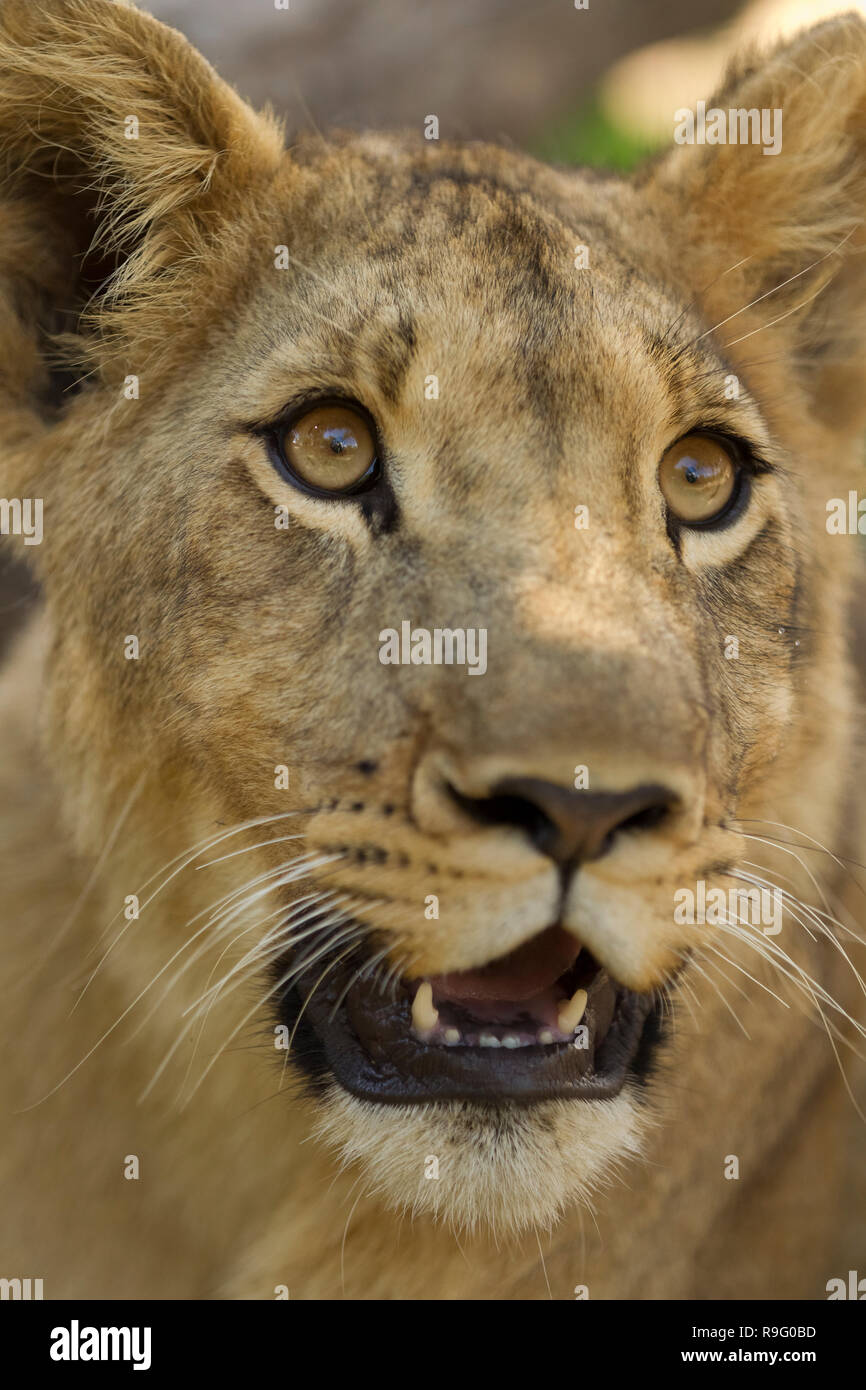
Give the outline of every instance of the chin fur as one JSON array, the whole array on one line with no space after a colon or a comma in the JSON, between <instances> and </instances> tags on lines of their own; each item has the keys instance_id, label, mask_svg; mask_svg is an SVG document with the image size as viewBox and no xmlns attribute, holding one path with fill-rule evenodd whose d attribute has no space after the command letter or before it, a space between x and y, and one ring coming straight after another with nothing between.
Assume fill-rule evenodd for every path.
<instances>
[{"instance_id":1,"label":"chin fur","mask_svg":"<svg viewBox=\"0 0 866 1390\"><path fill-rule=\"evenodd\" d=\"M314 1134L339 1156L344 1166L359 1163L365 1172L366 1191L394 1211L414 1217L429 1216L459 1233L485 1229L499 1236L516 1235L531 1229L549 1229L571 1205L590 1202L594 1193L612 1180L625 1160L639 1154L647 1125L645 1114L627 1090L610 1101L552 1101L529 1108L516 1106L482 1107L461 1101L418 1107L388 1106L362 1101L333 1086L324 1103Z\"/></svg>"}]
</instances>

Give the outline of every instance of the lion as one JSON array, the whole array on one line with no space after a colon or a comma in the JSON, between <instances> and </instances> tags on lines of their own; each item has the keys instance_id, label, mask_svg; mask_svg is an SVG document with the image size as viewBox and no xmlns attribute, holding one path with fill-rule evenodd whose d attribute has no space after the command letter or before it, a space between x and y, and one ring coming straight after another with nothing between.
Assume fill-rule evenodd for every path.
<instances>
[{"instance_id":1,"label":"lion","mask_svg":"<svg viewBox=\"0 0 866 1390\"><path fill-rule=\"evenodd\" d=\"M0 12L0 394L4 528L38 577L42 599L2 671L3 1276L42 1278L45 1298L440 1299L818 1298L864 1255L860 1077L863 761L853 605L861 578L858 528L866 391L863 212L866 199L866 24L848 14L735 64L713 104L723 113L781 112L778 149L754 141L678 140L630 179L548 165L487 144L428 141L418 132L292 136L246 104L179 35L129 5L102 0L5 1Z\"/></svg>"}]
</instances>

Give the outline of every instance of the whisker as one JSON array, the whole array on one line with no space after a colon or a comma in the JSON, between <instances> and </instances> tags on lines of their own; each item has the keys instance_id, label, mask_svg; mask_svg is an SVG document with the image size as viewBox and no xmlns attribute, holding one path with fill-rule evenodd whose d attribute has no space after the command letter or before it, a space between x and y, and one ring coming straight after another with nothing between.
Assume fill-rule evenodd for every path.
<instances>
[{"instance_id":1,"label":"whisker","mask_svg":"<svg viewBox=\"0 0 866 1390\"><path fill-rule=\"evenodd\" d=\"M337 999L329 1016L329 1022L333 1021L339 1009L352 987L362 976L369 967L370 962L366 961L351 978ZM388 954L390 948L387 947L379 953L378 957L374 957L374 961L382 958Z\"/></svg>"},{"instance_id":2,"label":"whisker","mask_svg":"<svg viewBox=\"0 0 866 1390\"><path fill-rule=\"evenodd\" d=\"M183 943L122 1012L78 1062L58 1083L36 1102L23 1108L19 1113L24 1113L47 1100L78 1071L109 1036L111 1036L153 986L187 948L191 943L209 929L207 923L198 930L190 940Z\"/></svg>"},{"instance_id":3,"label":"whisker","mask_svg":"<svg viewBox=\"0 0 866 1390\"><path fill-rule=\"evenodd\" d=\"M176 869L163 880L149 897L139 905L139 918L162 891L200 854L223 840L250 828L301 813L297 812L286 812L272 816L253 819L214 836L208 836L188 850L175 857L149 877L141 886L136 895L140 898L145 889L167 868L178 865ZM108 947L71 1011L75 1011L83 995L111 952L119 944L133 922L128 920ZM102 936L107 933L123 911L121 907L110 920Z\"/></svg>"},{"instance_id":4,"label":"whisker","mask_svg":"<svg viewBox=\"0 0 866 1390\"><path fill-rule=\"evenodd\" d=\"M320 931L321 923L316 923L299 934L292 930L297 924L293 921L285 923L286 930L269 933L238 961L224 977L214 985L208 987L201 996L184 1010L182 1017L186 1016L209 998L212 994L217 993L236 975L249 967L265 963L301 940ZM321 914L323 902L327 897L334 900L328 907L336 906L341 896L346 903L355 900L333 891L324 895L307 908L301 919L301 926L314 914Z\"/></svg>"},{"instance_id":5,"label":"whisker","mask_svg":"<svg viewBox=\"0 0 866 1390\"><path fill-rule=\"evenodd\" d=\"M237 1033L249 1020L279 989L283 988L300 969L307 968L309 961L299 966L294 966L282 976L278 980L254 1006L237 1026L223 1045L210 1061L184 1104L189 1103L212 1069L225 1049L233 1040Z\"/></svg>"},{"instance_id":6,"label":"whisker","mask_svg":"<svg viewBox=\"0 0 866 1390\"><path fill-rule=\"evenodd\" d=\"M209 974L204 998L208 993L214 973L225 956L243 936L260 927L275 917L279 917L283 928L292 930L289 940L290 945L306 936L306 931L295 935L294 930L296 925L304 926L309 911L321 911L323 903L336 895L331 891L323 893L317 892L306 896L294 905L287 919L284 907L280 907L265 917L253 923L233 938L231 942L223 949ZM200 1043L206 1028L210 1012L210 1005L205 1014L194 1043L184 1079L181 1085L181 1092L185 1087ZM285 949L287 942L281 937L278 950ZM263 940L268 941L272 934L270 928ZM227 983L228 976L224 976L221 982L221 987ZM296 923L295 918L300 912L300 924ZM260 961L257 957L254 964L258 965ZM306 907L306 912L302 911L302 907Z\"/></svg>"},{"instance_id":7,"label":"whisker","mask_svg":"<svg viewBox=\"0 0 866 1390\"><path fill-rule=\"evenodd\" d=\"M825 908L829 911L829 905L824 892L811 870L793 849L781 845L764 837L745 832L739 832L745 839L751 839L777 849L781 852L795 859L804 871L824 904Z\"/></svg>"},{"instance_id":8,"label":"whisker","mask_svg":"<svg viewBox=\"0 0 866 1390\"><path fill-rule=\"evenodd\" d=\"M727 341L723 346L726 350L785 320L794 313L805 307L820 295L828 286L831 280L827 280L819 286L815 292L799 303L795 305L784 313L735 339Z\"/></svg>"},{"instance_id":9,"label":"whisker","mask_svg":"<svg viewBox=\"0 0 866 1390\"><path fill-rule=\"evenodd\" d=\"M107 862L125 822L145 783L146 774L142 773L132 789L122 808L111 832L95 864L71 910L52 941L30 970L20 977L20 984L28 983L42 967L46 959L54 953L73 925L81 908L92 890Z\"/></svg>"},{"instance_id":10,"label":"whisker","mask_svg":"<svg viewBox=\"0 0 866 1390\"><path fill-rule=\"evenodd\" d=\"M730 922L720 923L720 931L728 933L745 944L750 946L798 989L802 992L813 990L836 1012L847 1020L862 1036L866 1037L866 1029L846 1011L839 1001L833 999L821 985L786 952L781 949L776 942L760 934L755 936ZM787 963L795 973L785 968Z\"/></svg>"},{"instance_id":11,"label":"whisker","mask_svg":"<svg viewBox=\"0 0 866 1390\"><path fill-rule=\"evenodd\" d=\"M721 952L715 947L711 946L707 948L745 976L757 986L769 994L786 1008L791 1008L788 1003L772 990L735 961ZM748 998L747 993L740 987L735 985L744 998Z\"/></svg>"},{"instance_id":12,"label":"whisker","mask_svg":"<svg viewBox=\"0 0 866 1390\"><path fill-rule=\"evenodd\" d=\"M732 821L732 824L762 824L784 829L794 834L800 835L811 842L811 846L797 845L801 849L814 848L827 855L844 871L848 873L854 883L865 897L866 889L852 873L847 866L852 864L866 872L866 865L854 859L838 855L825 846L813 836L798 828L779 822L755 818L748 818ZM790 844L795 842L783 841L779 840L778 843Z\"/></svg>"},{"instance_id":13,"label":"whisker","mask_svg":"<svg viewBox=\"0 0 866 1390\"><path fill-rule=\"evenodd\" d=\"M698 961L693 957L691 962L692 966L706 981L715 992L734 1020L747 1039L751 1040L750 1034L736 1013L715 982L706 972Z\"/></svg>"},{"instance_id":14,"label":"whisker","mask_svg":"<svg viewBox=\"0 0 866 1390\"><path fill-rule=\"evenodd\" d=\"M312 867L318 867L323 863L332 862L327 858L321 859L319 865L304 862L315 856L315 851L309 851L294 860L260 875L249 884L234 890L217 900L217 904L205 908L191 918L185 925L184 931L209 912L213 912L215 907L219 907L223 904L227 904L241 895L251 886L279 876L285 871L286 876L280 877L279 882L273 882L268 890L263 890L261 896L275 887L293 881L295 877L299 876L292 868L291 872L288 866L303 865L307 871L312 871ZM81 991L70 1012L70 1017L78 1007L87 991L102 968L111 953L120 942L132 923L128 921L122 930L106 950ZM190 938L180 950L184 949L211 927L220 914L218 913ZM139 919L144 911L150 900L139 908ZM341 856L332 856L336 858Z\"/></svg>"},{"instance_id":15,"label":"whisker","mask_svg":"<svg viewBox=\"0 0 866 1390\"><path fill-rule=\"evenodd\" d=\"M818 909L811 908L781 889L777 889L787 902L789 914L802 925L812 940L817 939L802 920L798 908L807 913L822 936L826 940L839 952L849 967L862 993L866 996L866 984L844 947L827 924L816 919ZM734 875L747 881L758 882L752 875ZM842 930L846 930L841 923L836 923ZM863 944L859 937L855 937L859 944ZM790 906L791 902L796 903L796 907Z\"/></svg>"},{"instance_id":16,"label":"whisker","mask_svg":"<svg viewBox=\"0 0 866 1390\"><path fill-rule=\"evenodd\" d=\"M276 838L256 843L228 853L196 866L196 872L235 857L240 856L270 845L305 838L303 833L293 835L276 837Z\"/></svg>"},{"instance_id":17,"label":"whisker","mask_svg":"<svg viewBox=\"0 0 866 1390\"><path fill-rule=\"evenodd\" d=\"M686 305L672 322L663 335L662 341L666 342L672 332L689 312L694 309L703 297L714 285L750 260L752 256L747 256L742 258L717 275L701 289L699 293Z\"/></svg>"},{"instance_id":18,"label":"whisker","mask_svg":"<svg viewBox=\"0 0 866 1390\"><path fill-rule=\"evenodd\" d=\"M184 1039L196 1024L199 1016L197 1011L189 1020L163 1058L150 1082L139 1098L139 1102L143 1101L156 1084ZM230 1036L219 1053L212 1058L188 1099L190 1099L201 1084L223 1050L247 1024L257 1011L258 1003L247 1014ZM261 1002L263 1004L279 986L279 981L274 990L270 991ZM241 983L242 979L232 986L232 990ZM178 1103L183 1091L178 1091ZM322 924L322 929L331 923Z\"/></svg>"},{"instance_id":19,"label":"whisker","mask_svg":"<svg viewBox=\"0 0 866 1390\"><path fill-rule=\"evenodd\" d=\"M822 256L816 259L800 271L782 281L771 289L763 293L720 321L693 340L690 346L694 345L749 309L776 293L781 289L807 274L832 256L837 254L841 248L850 238L856 229L852 228L838 243ZM820 288L826 288L826 281ZM752 336L748 334L743 337ZM743 340L738 338L737 342ZM731 343L724 346L731 346Z\"/></svg>"}]
</instances>

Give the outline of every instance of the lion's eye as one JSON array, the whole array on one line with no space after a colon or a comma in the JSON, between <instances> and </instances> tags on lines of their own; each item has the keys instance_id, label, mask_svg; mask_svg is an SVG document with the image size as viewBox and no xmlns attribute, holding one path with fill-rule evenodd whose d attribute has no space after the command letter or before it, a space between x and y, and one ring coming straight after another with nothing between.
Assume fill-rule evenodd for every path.
<instances>
[{"instance_id":1,"label":"lion's eye","mask_svg":"<svg viewBox=\"0 0 866 1390\"><path fill-rule=\"evenodd\" d=\"M671 512L686 525L701 525L720 518L737 490L738 468L729 450L720 440L694 432L686 436L667 450L660 463L658 474L659 485Z\"/></svg>"},{"instance_id":2,"label":"lion's eye","mask_svg":"<svg viewBox=\"0 0 866 1390\"><path fill-rule=\"evenodd\" d=\"M319 493L337 495L355 492L374 478L377 468L376 444L371 426L360 412L347 406L334 404L315 407L288 424L281 433L280 443L286 466L296 480Z\"/></svg>"}]
</instances>

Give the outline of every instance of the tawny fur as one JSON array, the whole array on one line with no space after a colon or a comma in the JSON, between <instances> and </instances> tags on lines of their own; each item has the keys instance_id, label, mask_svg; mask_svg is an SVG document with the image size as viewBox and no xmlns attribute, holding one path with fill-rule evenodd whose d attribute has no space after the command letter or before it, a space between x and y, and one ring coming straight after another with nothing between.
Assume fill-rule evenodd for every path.
<instances>
[{"instance_id":1,"label":"tawny fur","mask_svg":"<svg viewBox=\"0 0 866 1390\"><path fill-rule=\"evenodd\" d=\"M738 833L751 818L793 826L840 856L863 859L859 694L850 654L849 601L859 581L856 537L827 536L825 500L859 486L866 399L861 221L866 201L866 26L851 16L824 25L732 73L719 105L784 108L783 153L748 147L674 149L630 183L550 169L490 146L430 146L420 136L306 137L285 148L276 122L253 113L178 35L130 8L103 0L6 1L0 9L0 430L0 494L45 498L45 543L29 549L45 598L3 673L0 789L5 977L0 1275L44 1278L46 1297L291 1297L568 1298L584 1284L592 1297L823 1297L827 1280L863 1262L862 1128L817 1012L747 945L673 922L673 892L720 864L753 861L821 907L795 859ZM416 975L479 966L547 926L558 895L555 870L514 833L473 828L442 794L445 775L478 796L506 770L568 782L579 762L606 788L659 779L677 790L684 810L664 832L628 843L576 876L564 921L624 983L661 990L693 952L653 1080L610 1101L482 1111L467 1105L378 1108L337 1090L306 1099L275 1048L265 976L219 998L197 1044L183 1014L261 932L253 911L174 979L207 906L303 849L342 856L285 889L285 905L317 886L366 899L358 914ZM301 389L362 399L386 437L401 514L396 533L375 535L356 509L303 497L279 479L254 431ZM701 419L753 438L773 465L737 526L670 544L654 470L665 447ZM401 621L489 629L489 674L379 665L376 633ZM779 944L844 1007L864 1017L853 972L831 943L788 918ZM839 862L809 855L836 909L862 921L862 894ZM214 844L148 900L167 862L210 838ZM220 841L237 824L270 816L286 818ZM577 503L591 509L586 533L571 524ZM739 636L739 661L724 659L725 634ZM130 894L145 904L137 922L122 915ZM274 787L278 764L291 767L289 792ZM575 246L590 247L590 269L575 270ZM714 944L736 962L713 974ZM140 1180L124 1179L127 1155L139 1156ZM428 893L441 900L438 922L423 915ZM123 659L127 635L138 636L140 659Z\"/></svg>"}]
</instances>

